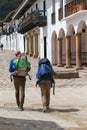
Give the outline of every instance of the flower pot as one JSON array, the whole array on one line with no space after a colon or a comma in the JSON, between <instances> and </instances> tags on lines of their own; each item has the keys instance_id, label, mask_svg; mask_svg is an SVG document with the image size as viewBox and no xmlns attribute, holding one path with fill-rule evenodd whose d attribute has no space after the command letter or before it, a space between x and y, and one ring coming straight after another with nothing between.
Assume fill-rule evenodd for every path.
<instances>
[{"instance_id":1,"label":"flower pot","mask_svg":"<svg viewBox=\"0 0 87 130\"><path fill-rule=\"evenodd\" d=\"M85 8L85 6L83 5L79 5L77 9L77 11L84 10Z\"/></svg>"}]
</instances>

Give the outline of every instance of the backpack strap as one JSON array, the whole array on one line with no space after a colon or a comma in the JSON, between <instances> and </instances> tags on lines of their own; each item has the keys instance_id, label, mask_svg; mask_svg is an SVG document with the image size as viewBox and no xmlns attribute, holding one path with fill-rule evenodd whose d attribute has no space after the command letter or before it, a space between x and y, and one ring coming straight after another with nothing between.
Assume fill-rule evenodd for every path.
<instances>
[{"instance_id":1,"label":"backpack strap","mask_svg":"<svg viewBox=\"0 0 87 130\"><path fill-rule=\"evenodd\" d=\"M55 95L55 83L54 79L52 79L52 83L53 91L53 95Z\"/></svg>"},{"instance_id":2,"label":"backpack strap","mask_svg":"<svg viewBox=\"0 0 87 130\"><path fill-rule=\"evenodd\" d=\"M29 80L31 80L31 77L28 72L27 76L28 74Z\"/></svg>"},{"instance_id":3,"label":"backpack strap","mask_svg":"<svg viewBox=\"0 0 87 130\"><path fill-rule=\"evenodd\" d=\"M17 63L17 67L16 67L18 70L18 64L19 66L20 59L18 59Z\"/></svg>"}]
</instances>

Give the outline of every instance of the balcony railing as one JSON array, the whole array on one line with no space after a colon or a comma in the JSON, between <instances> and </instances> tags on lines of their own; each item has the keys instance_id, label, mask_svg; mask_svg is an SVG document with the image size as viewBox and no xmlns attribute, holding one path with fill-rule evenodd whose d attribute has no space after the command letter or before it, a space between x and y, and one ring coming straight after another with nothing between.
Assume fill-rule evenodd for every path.
<instances>
[{"instance_id":1,"label":"balcony railing","mask_svg":"<svg viewBox=\"0 0 87 130\"><path fill-rule=\"evenodd\" d=\"M47 16L44 14L47 12L40 10L36 10L31 13L19 23L19 29L20 27L19 31L20 33L24 33L32 29L37 26L42 27L46 25L47 23Z\"/></svg>"},{"instance_id":2,"label":"balcony railing","mask_svg":"<svg viewBox=\"0 0 87 130\"><path fill-rule=\"evenodd\" d=\"M0 36L3 35L7 35L7 31L5 30L1 30L0 32Z\"/></svg>"},{"instance_id":3,"label":"balcony railing","mask_svg":"<svg viewBox=\"0 0 87 130\"><path fill-rule=\"evenodd\" d=\"M70 16L70 15L75 13L81 10L86 10L87 8L87 0L72 0L72 1L65 5L65 10L62 9L64 8L60 8L59 11L59 19L60 21L63 17L63 11L65 11L65 17Z\"/></svg>"},{"instance_id":4,"label":"balcony railing","mask_svg":"<svg viewBox=\"0 0 87 130\"><path fill-rule=\"evenodd\" d=\"M0 35L9 35L13 33L14 32L14 28L11 26L7 29L8 28L4 28L4 29L0 31Z\"/></svg>"}]
</instances>

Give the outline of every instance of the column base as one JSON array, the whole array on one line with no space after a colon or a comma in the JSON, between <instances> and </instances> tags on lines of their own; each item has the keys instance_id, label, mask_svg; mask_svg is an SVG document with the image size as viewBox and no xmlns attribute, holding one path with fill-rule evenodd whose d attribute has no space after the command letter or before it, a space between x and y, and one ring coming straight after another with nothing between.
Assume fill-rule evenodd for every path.
<instances>
[{"instance_id":1,"label":"column base","mask_svg":"<svg viewBox=\"0 0 87 130\"><path fill-rule=\"evenodd\" d=\"M82 70L85 69L81 66L76 66L76 70Z\"/></svg>"},{"instance_id":2,"label":"column base","mask_svg":"<svg viewBox=\"0 0 87 130\"><path fill-rule=\"evenodd\" d=\"M39 61L40 60L40 56L38 56Z\"/></svg>"},{"instance_id":3,"label":"column base","mask_svg":"<svg viewBox=\"0 0 87 130\"><path fill-rule=\"evenodd\" d=\"M61 64L56 65L59 67L63 67L65 65Z\"/></svg>"},{"instance_id":4,"label":"column base","mask_svg":"<svg viewBox=\"0 0 87 130\"><path fill-rule=\"evenodd\" d=\"M65 68L73 68L72 65L66 65Z\"/></svg>"},{"instance_id":5,"label":"column base","mask_svg":"<svg viewBox=\"0 0 87 130\"><path fill-rule=\"evenodd\" d=\"M29 56L32 57L33 55L33 53L29 53Z\"/></svg>"},{"instance_id":6,"label":"column base","mask_svg":"<svg viewBox=\"0 0 87 130\"><path fill-rule=\"evenodd\" d=\"M38 57L35 53L33 56L33 58L37 58Z\"/></svg>"}]
</instances>

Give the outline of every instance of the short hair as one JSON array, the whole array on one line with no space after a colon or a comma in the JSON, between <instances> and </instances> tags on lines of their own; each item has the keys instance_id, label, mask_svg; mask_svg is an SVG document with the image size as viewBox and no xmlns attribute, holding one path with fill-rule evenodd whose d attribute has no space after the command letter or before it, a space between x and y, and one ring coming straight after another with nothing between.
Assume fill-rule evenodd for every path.
<instances>
[{"instance_id":1,"label":"short hair","mask_svg":"<svg viewBox=\"0 0 87 130\"><path fill-rule=\"evenodd\" d=\"M21 52L20 51L16 51L15 55L18 56L16 55L21 54Z\"/></svg>"}]
</instances>

